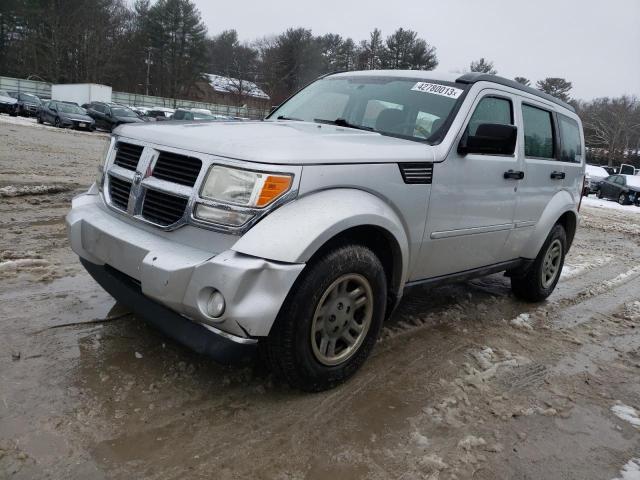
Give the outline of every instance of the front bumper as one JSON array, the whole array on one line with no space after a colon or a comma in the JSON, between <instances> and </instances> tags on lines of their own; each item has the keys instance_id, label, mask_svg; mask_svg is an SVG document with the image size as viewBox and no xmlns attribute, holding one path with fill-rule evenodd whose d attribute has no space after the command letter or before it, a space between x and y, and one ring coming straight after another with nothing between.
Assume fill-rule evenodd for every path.
<instances>
[{"instance_id":1,"label":"front bumper","mask_svg":"<svg viewBox=\"0 0 640 480\"><path fill-rule=\"evenodd\" d=\"M253 341L240 342L231 338L220 331L200 325L189 320L143 295L137 283L124 275L106 266L97 265L81 258L81 263L96 281L111 295L119 302L128 307L139 317L155 327L166 335L198 353L206 355L223 364L234 364L249 360L255 355L257 343Z\"/></svg>"},{"instance_id":2,"label":"front bumper","mask_svg":"<svg viewBox=\"0 0 640 480\"><path fill-rule=\"evenodd\" d=\"M172 232L161 232L115 213L105 207L100 196L94 190L75 198L66 220L72 249L86 262L98 266L112 269L139 284L140 295L211 331L210 327L223 333L230 340L242 343L268 334L286 296L305 265L275 262L234 252L231 248L237 237L206 231L195 227L187 226ZM218 318L210 318L206 312L206 304L212 288L221 292L226 302L225 312Z\"/></svg>"}]
</instances>

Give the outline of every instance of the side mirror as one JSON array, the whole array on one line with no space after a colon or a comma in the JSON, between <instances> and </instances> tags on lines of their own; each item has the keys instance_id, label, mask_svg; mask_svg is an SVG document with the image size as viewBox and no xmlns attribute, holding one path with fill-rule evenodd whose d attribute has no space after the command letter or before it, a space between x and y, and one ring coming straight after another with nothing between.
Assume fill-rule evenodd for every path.
<instances>
[{"instance_id":1,"label":"side mirror","mask_svg":"<svg viewBox=\"0 0 640 480\"><path fill-rule=\"evenodd\" d=\"M460 141L457 151L462 155L473 153L491 155L513 155L515 148L517 137L517 127L513 125L486 123L478 125L474 136L469 134L467 129Z\"/></svg>"}]
</instances>

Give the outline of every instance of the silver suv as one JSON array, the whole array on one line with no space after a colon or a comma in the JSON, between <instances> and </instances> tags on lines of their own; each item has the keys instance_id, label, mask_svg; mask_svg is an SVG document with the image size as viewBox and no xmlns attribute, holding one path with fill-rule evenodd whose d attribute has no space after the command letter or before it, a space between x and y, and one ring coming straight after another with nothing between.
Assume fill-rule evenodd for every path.
<instances>
[{"instance_id":1,"label":"silver suv","mask_svg":"<svg viewBox=\"0 0 640 480\"><path fill-rule=\"evenodd\" d=\"M361 366L373 348L385 318L390 316L407 287L440 283L505 271L516 297L533 302L543 300L553 292L576 229L584 175L584 140L580 121L571 106L545 94L497 76L471 73L460 76L416 71L362 71L323 76L283 103L264 121L167 123L124 125L115 130L98 179L88 192L75 198L67 220L71 245L90 274L114 297L179 342L222 361L231 361L259 349L276 373L297 388L313 391L329 388L347 379Z\"/></svg>"}]
</instances>

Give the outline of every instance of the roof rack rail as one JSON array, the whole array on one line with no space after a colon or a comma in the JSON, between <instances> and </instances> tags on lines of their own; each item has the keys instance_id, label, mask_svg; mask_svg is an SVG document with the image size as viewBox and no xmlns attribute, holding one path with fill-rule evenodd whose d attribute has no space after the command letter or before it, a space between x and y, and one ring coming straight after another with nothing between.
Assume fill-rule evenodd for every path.
<instances>
[{"instance_id":1,"label":"roof rack rail","mask_svg":"<svg viewBox=\"0 0 640 480\"><path fill-rule=\"evenodd\" d=\"M575 113L575 108L571 105L553 96L509 79L495 75L478 72L469 72L459 77L456 81L462 83L471 84L482 81L486 81L495 83L517 89L544 99L566 108Z\"/></svg>"}]
</instances>

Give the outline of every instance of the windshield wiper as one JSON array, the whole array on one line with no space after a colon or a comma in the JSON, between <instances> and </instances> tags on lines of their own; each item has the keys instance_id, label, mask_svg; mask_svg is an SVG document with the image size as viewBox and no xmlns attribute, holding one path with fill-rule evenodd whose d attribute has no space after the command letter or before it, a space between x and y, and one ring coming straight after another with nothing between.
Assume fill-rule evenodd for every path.
<instances>
[{"instance_id":1,"label":"windshield wiper","mask_svg":"<svg viewBox=\"0 0 640 480\"><path fill-rule=\"evenodd\" d=\"M350 128L368 131L374 131L374 128L362 125L358 125L350 123L346 119L342 118L336 118L335 120L319 119L315 118L314 122L318 123L329 124Z\"/></svg>"},{"instance_id":2,"label":"windshield wiper","mask_svg":"<svg viewBox=\"0 0 640 480\"><path fill-rule=\"evenodd\" d=\"M288 117L284 115L281 115L275 118L278 120L285 120L300 121L304 121L301 119L292 117Z\"/></svg>"}]
</instances>

